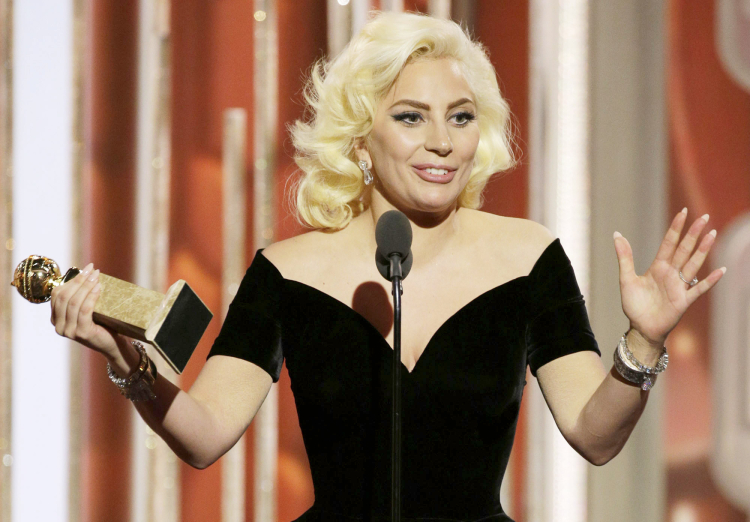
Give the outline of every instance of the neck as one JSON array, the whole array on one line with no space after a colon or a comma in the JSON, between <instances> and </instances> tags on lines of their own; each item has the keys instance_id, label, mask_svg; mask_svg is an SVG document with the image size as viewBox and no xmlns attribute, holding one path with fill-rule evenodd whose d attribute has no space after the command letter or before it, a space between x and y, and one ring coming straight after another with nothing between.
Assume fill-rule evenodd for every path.
<instances>
[{"instance_id":1,"label":"neck","mask_svg":"<svg viewBox=\"0 0 750 522\"><path fill-rule=\"evenodd\" d=\"M394 206L383 198L373 197L369 209L363 213L360 217L367 221L365 225L371 228L370 235L374 244L375 227L380 217L386 212L394 209L402 211L410 220L413 234L412 251L415 257L415 263L421 264L432 260L450 246L457 236L460 220L456 205L444 212L434 214L409 210L405 211Z\"/></svg>"}]
</instances>

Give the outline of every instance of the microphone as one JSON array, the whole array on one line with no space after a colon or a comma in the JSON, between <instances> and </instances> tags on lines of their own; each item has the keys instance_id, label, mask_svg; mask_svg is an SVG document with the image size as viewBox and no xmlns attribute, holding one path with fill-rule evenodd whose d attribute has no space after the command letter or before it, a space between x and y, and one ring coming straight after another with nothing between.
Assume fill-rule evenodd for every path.
<instances>
[{"instance_id":1,"label":"microphone","mask_svg":"<svg viewBox=\"0 0 750 522\"><path fill-rule=\"evenodd\" d=\"M383 214L377 222L375 231L377 247L376 254L376 265L381 275L392 282L393 308L394 316L392 374L392 459L391 518L392 522L401 522L401 516L401 395L401 295L403 290L401 282L408 274L414 260L411 252L412 234L411 224L405 214L396 210L391 210Z\"/></svg>"},{"instance_id":2,"label":"microphone","mask_svg":"<svg viewBox=\"0 0 750 522\"><path fill-rule=\"evenodd\" d=\"M412 233L411 225L406 215L396 209L384 213L377 222L375 233L377 246L376 255L376 264L379 272L386 279L391 280L395 277L403 279L408 275L413 263L413 257L411 253Z\"/></svg>"}]
</instances>

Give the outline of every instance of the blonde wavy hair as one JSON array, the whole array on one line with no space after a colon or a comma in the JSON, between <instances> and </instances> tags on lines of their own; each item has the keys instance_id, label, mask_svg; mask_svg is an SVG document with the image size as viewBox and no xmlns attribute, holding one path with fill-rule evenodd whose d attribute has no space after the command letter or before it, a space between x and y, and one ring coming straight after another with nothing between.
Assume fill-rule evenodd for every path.
<instances>
[{"instance_id":1,"label":"blonde wavy hair","mask_svg":"<svg viewBox=\"0 0 750 522\"><path fill-rule=\"evenodd\" d=\"M290 130L296 151L295 161L303 173L296 185L296 211L300 221L314 228L341 229L366 208L363 197L366 187L355 157L355 145L368 137L372 129L377 108L407 64L420 59L453 58L459 63L473 91L477 108L480 137L469 181L459 197L458 206L477 208L482 204L482 192L489 178L496 172L506 170L514 165L510 110L500 93L495 71L482 45L474 41L454 22L417 14L384 12L377 13L351 41L341 53L331 61L320 60L314 67L305 89L305 98L309 108L307 119L296 121Z\"/></svg>"}]
</instances>

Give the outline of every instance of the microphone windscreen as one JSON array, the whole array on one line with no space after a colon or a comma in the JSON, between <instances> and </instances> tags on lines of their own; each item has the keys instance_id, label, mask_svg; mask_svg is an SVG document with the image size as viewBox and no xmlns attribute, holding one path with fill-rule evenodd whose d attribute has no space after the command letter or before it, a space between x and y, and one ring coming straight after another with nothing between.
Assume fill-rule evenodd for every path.
<instances>
[{"instance_id":1,"label":"microphone windscreen","mask_svg":"<svg viewBox=\"0 0 750 522\"><path fill-rule=\"evenodd\" d=\"M395 253L399 254L402 258L406 258L410 251L412 240L412 232L411 225L406 215L397 210L392 210L384 213L379 219L376 225L375 233L378 253L386 259Z\"/></svg>"}]
</instances>

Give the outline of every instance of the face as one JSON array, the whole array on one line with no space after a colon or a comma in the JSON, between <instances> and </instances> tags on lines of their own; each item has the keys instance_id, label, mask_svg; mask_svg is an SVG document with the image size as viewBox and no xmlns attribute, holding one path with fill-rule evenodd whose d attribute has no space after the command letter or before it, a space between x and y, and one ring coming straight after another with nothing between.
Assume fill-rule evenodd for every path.
<instances>
[{"instance_id":1,"label":"face","mask_svg":"<svg viewBox=\"0 0 750 522\"><path fill-rule=\"evenodd\" d=\"M396 207L404 211L439 214L452 210L469 179L479 139L477 112L472 91L456 60L446 58L418 60L406 66L393 86L378 107L369 139L357 151L358 159L366 161L372 168L376 181L373 197L383 197Z\"/></svg>"}]
</instances>

